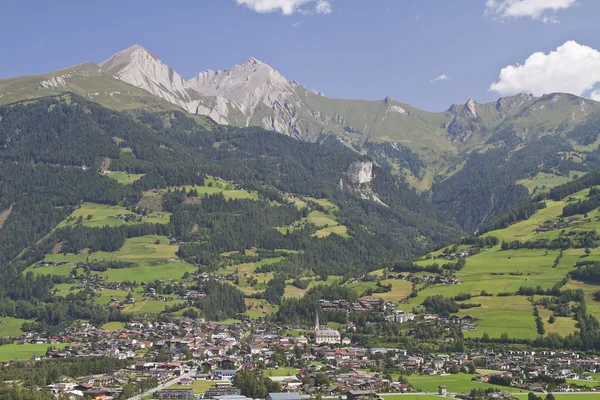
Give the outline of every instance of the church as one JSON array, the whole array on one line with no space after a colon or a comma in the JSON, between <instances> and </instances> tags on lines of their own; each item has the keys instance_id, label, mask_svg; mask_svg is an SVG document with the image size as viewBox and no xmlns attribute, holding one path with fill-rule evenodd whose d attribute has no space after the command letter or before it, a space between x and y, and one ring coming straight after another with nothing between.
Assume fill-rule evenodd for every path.
<instances>
[{"instance_id":1,"label":"church","mask_svg":"<svg viewBox=\"0 0 600 400\"><path fill-rule=\"evenodd\" d=\"M341 334L336 330L330 329L326 326L320 326L319 323L318 313L317 312L315 323L315 344L340 344L341 340Z\"/></svg>"}]
</instances>

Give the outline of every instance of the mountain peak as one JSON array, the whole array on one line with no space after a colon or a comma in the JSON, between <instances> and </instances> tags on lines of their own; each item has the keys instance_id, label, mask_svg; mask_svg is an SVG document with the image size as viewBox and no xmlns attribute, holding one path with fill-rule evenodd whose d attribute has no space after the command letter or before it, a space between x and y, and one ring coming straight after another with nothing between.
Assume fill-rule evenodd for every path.
<instances>
[{"instance_id":1,"label":"mountain peak","mask_svg":"<svg viewBox=\"0 0 600 400\"><path fill-rule=\"evenodd\" d=\"M281 99L294 92L294 85L286 80L280 73L268 65L251 56L251 58L226 70L218 71L206 71L200 73L187 82L194 90L203 95L210 96L220 96L232 101L241 106L244 111L252 110L266 98L272 98L266 102L271 103L276 98Z\"/></svg>"},{"instance_id":2,"label":"mountain peak","mask_svg":"<svg viewBox=\"0 0 600 400\"><path fill-rule=\"evenodd\" d=\"M242 65L249 64L253 65L256 64L264 64L263 62L259 60L254 57L250 57L250 58L246 60L246 61L242 63Z\"/></svg>"},{"instance_id":3,"label":"mountain peak","mask_svg":"<svg viewBox=\"0 0 600 400\"><path fill-rule=\"evenodd\" d=\"M131 63L146 64L149 62L157 62L162 63L155 55L140 45L135 44L135 45L129 47L116 53L107 59L98 64L99 66L112 74L117 75Z\"/></svg>"},{"instance_id":4,"label":"mountain peak","mask_svg":"<svg viewBox=\"0 0 600 400\"><path fill-rule=\"evenodd\" d=\"M151 93L163 98L172 103L176 104L190 112L195 112L195 108L191 98L189 92L193 92L182 77L152 53L143 47L137 44L118 52L106 60L100 63L99 66L116 77L128 83L146 90Z\"/></svg>"}]
</instances>

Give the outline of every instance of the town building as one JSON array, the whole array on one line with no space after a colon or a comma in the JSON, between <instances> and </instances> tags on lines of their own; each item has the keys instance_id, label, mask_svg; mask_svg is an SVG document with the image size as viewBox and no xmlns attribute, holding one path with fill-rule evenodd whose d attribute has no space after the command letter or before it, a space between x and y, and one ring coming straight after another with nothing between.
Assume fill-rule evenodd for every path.
<instances>
[{"instance_id":1,"label":"town building","mask_svg":"<svg viewBox=\"0 0 600 400\"><path fill-rule=\"evenodd\" d=\"M326 326L319 326L319 320L317 313L315 323L315 344L340 344L341 340L341 335L338 330L331 329Z\"/></svg>"}]
</instances>

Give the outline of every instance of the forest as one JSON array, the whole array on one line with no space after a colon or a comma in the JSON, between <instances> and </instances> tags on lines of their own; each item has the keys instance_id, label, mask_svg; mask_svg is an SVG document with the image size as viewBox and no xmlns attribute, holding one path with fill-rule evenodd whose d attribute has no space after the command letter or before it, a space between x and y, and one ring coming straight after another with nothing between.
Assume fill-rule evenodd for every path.
<instances>
[{"instance_id":1,"label":"forest","mask_svg":"<svg viewBox=\"0 0 600 400\"><path fill-rule=\"evenodd\" d=\"M352 161L366 159L347 148L302 142L282 135L256 128L215 127L209 131L182 113L118 113L71 93L0 107L0 211L7 215L0 231L0 270L5 278L0 284L0 315L36 320L27 328L55 332L78 319L86 319L99 324L110 321L126 321L131 318L114 308L97 304L84 293L54 296L50 289L57 283L72 283L69 277L47 277L21 273L29 266L41 260L59 244L63 253L115 251L122 247L126 239L147 235L163 235L185 242L180 248L178 256L210 272L223 259L220 253L256 248L266 251L286 249L298 252L286 254L276 267L281 269L281 278L310 271L324 277L334 274L357 274L390 265L407 256L418 255L457 238L462 231L450 218L387 171L377 167L372 189L383 200L381 204L359 198L339 185ZM80 223L57 228L58 224L85 202L136 208L144 192L152 189L167 189L162 207L172 213L168 224L129 224L121 226L91 228ZM334 234L322 239L314 236L316 228L308 223L304 228L284 233L274 228L289 225L306 217L307 211L286 203L284 193L331 199L337 206L336 219L348 229L348 239ZM217 176L235 183L238 188L257 192L259 200L227 200L220 194L208 196L193 205L185 200L198 194L169 189L186 185L202 185L208 176ZM207 289L208 294L196 306L211 318L222 319L245 311L242 294L228 287L218 291ZM107 170L143 174L134 184L123 185L105 175ZM88 263L80 267L93 273L115 268L131 268L131 264ZM265 297L281 303L281 285L277 279L264 293Z\"/></svg>"}]
</instances>

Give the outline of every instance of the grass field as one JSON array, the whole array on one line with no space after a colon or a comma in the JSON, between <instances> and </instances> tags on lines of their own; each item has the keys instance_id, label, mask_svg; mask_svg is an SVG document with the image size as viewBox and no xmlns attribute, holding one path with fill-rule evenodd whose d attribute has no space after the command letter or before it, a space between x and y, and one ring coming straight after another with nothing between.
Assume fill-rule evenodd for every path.
<instances>
[{"instance_id":1,"label":"grass field","mask_svg":"<svg viewBox=\"0 0 600 400\"><path fill-rule=\"evenodd\" d=\"M77 224L79 217L83 218L80 223L84 226L90 227L119 226L128 224L149 223L160 223L165 224L169 223L170 217L170 213L166 212L153 212L146 218L142 218L140 222L132 220L128 222L117 217L121 214L132 214L132 212L123 207L119 206L106 205L94 203L83 203L80 208L76 209L70 216L59 224L58 228L66 226L72 226ZM160 218L157 214L161 214Z\"/></svg>"},{"instance_id":2,"label":"grass field","mask_svg":"<svg viewBox=\"0 0 600 400\"><path fill-rule=\"evenodd\" d=\"M115 252L98 252L90 256L90 259L99 260L105 259L110 260L117 260L137 262L138 266L133 268L119 269L111 269L105 272L99 272L98 275L106 277L107 281L117 282L129 280L135 280L139 282L147 282L157 280L163 280L180 279L185 272L194 272L196 267L178 259L176 255L179 246L169 245L168 238L161 236L149 235L145 236L132 238L126 240L122 248Z\"/></svg>"},{"instance_id":3,"label":"grass field","mask_svg":"<svg viewBox=\"0 0 600 400\"><path fill-rule=\"evenodd\" d=\"M576 322L573 318L559 317L555 317L555 322L551 324L547 321L553 313L549 310L543 308L539 308L541 318L544 322L544 326L547 334L554 333L558 334L562 336L566 336L571 333L573 333L578 330L576 327Z\"/></svg>"},{"instance_id":4,"label":"grass field","mask_svg":"<svg viewBox=\"0 0 600 400\"><path fill-rule=\"evenodd\" d=\"M432 395L416 395L412 394L400 395L385 395L385 394L381 396L384 400L438 400L446 398L444 397Z\"/></svg>"},{"instance_id":5,"label":"grass field","mask_svg":"<svg viewBox=\"0 0 600 400\"><path fill-rule=\"evenodd\" d=\"M36 355L44 356L49 347L52 346L58 349L62 349L68 345L63 343L64 344L22 344L24 345L16 344L9 344L0 346L0 361L21 360L27 360Z\"/></svg>"},{"instance_id":6,"label":"grass field","mask_svg":"<svg viewBox=\"0 0 600 400\"><path fill-rule=\"evenodd\" d=\"M118 331L124 329L125 325L124 323L120 322L110 322L105 324L100 328L111 331Z\"/></svg>"},{"instance_id":7,"label":"grass field","mask_svg":"<svg viewBox=\"0 0 600 400\"><path fill-rule=\"evenodd\" d=\"M109 171L104 174L107 176L118 181L119 183L124 184L131 184L138 180L143 176L146 174L131 174L126 172L120 171Z\"/></svg>"},{"instance_id":8,"label":"grass field","mask_svg":"<svg viewBox=\"0 0 600 400\"><path fill-rule=\"evenodd\" d=\"M135 262L137 266L132 268L116 269L110 269L104 272L97 272L98 275L106 278L107 282L119 282L126 281L149 282L157 280L171 281L181 279L185 272L196 272L196 267L177 258L176 253L179 247L170 245L167 237L161 236L150 235L127 239L121 249L115 252L99 252L91 254L66 254L54 254L45 256L47 261L67 261L71 263L65 266L57 267L43 267L37 268L29 267L26 272L31 270L37 273L63 275L67 275L77 262L84 262L88 260L119 260ZM149 299L144 300L143 289L139 288L133 293L136 303L126 305L125 311L136 313L158 313L164 311L166 305L172 306L182 302L176 300L174 295L172 300L164 301ZM100 304L108 304L113 297L118 301L124 301L128 293L124 291L107 289L97 293L96 301ZM62 284L54 286L58 295L66 296L73 287L75 291L81 290L75 284Z\"/></svg>"},{"instance_id":9,"label":"grass field","mask_svg":"<svg viewBox=\"0 0 600 400\"><path fill-rule=\"evenodd\" d=\"M319 204L325 208L327 212L315 210L310 211L307 217L295 222L293 225L284 227L277 227L278 231L284 234L289 231L291 232L297 229L301 229L306 223L311 223L322 229L317 230L313 236L320 238L326 237L333 233L346 238L350 237L347 231L347 227L343 225L340 225L335 216L331 212L339 209L340 208L326 199L317 199L311 198L309 199ZM307 203L303 200L295 198L287 198L291 201L299 208L307 207Z\"/></svg>"},{"instance_id":10,"label":"grass field","mask_svg":"<svg viewBox=\"0 0 600 400\"><path fill-rule=\"evenodd\" d=\"M189 192L192 189L198 192L199 197L218 193L222 193L226 199L249 199L258 200L258 193L253 191L249 191L238 189L233 183L218 179L212 178L206 178L203 186L191 185L182 186ZM164 193L169 189L160 189L158 193Z\"/></svg>"},{"instance_id":11,"label":"grass field","mask_svg":"<svg viewBox=\"0 0 600 400\"><path fill-rule=\"evenodd\" d=\"M246 298L245 302L248 309L246 312L251 319L256 319L262 316L272 313L276 312L278 306L269 304L266 300L262 299L256 299Z\"/></svg>"},{"instance_id":12,"label":"grass field","mask_svg":"<svg viewBox=\"0 0 600 400\"><path fill-rule=\"evenodd\" d=\"M169 386L169 389L187 389L191 388L194 390L194 394L202 394L211 388L216 386L217 383L227 383L229 382L221 381L194 380L190 386L181 385L177 384L175 385Z\"/></svg>"},{"instance_id":13,"label":"grass field","mask_svg":"<svg viewBox=\"0 0 600 400\"><path fill-rule=\"evenodd\" d=\"M531 179L522 179L516 182L524 186L528 189L530 193L533 193L536 188L537 192L541 190L546 191L555 186L563 184L572 180L572 178L553 174L549 173L541 172Z\"/></svg>"},{"instance_id":14,"label":"grass field","mask_svg":"<svg viewBox=\"0 0 600 400\"><path fill-rule=\"evenodd\" d=\"M271 369L267 370L264 370L263 375L269 377L274 376L272 377L285 376L293 376L299 373L300 370L295 368L289 367L280 367L280 368L272 370Z\"/></svg>"},{"instance_id":15,"label":"grass field","mask_svg":"<svg viewBox=\"0 0 600 400\"><path fill-rule=\"evenodd\" d=\"M169 245L169 240L166 236L149 235L127 239L120 250L113 252L100 252L89 254L54 254L45 256L45 261L66 261L72 264L59 267L41 267L37 268L29 267L26 271L32 271L42 274L69 275L71 269L76 263L94 260L118 260L135 262L139 265L133 268L113 269L103 272L98 272L99 276L106 277L107 281L114 282L137 280L139 282L153 281L158 279L163 280L180 279L185 272L194 272L196 267L178 259L176 255L179 246Z\"/></svg>"},{"instance_id":16,"label":"grass field","mask_svg":"<svg viewBox=\"0 0 600 400\"><path fill-rule=\"evenodd\" d=\"M428 296L440 294L450 298L460 293L469 293L473 295L479 294L483 290L495 294L503 292L516 292L521 286L534 287L540 286L545 289L550 288L564 277L571 270L570 266L561 264L555 268L551 268L559 252L542 249L525 249L501 251L499 245L478 254L467 258L465 267L455 274L460 280L460 284L452 285L433 285L420 292L418 297L410 299L410 305L418 305ZM442 262L435 260L419 261L418 264L423 265Z\"/></svg>"},{"instance_id":17,"label":"grass field","mask_svg":"<svg viewBox=\"0 0 600 400\"><path fill-rule=\"evenodd\" d=\"M410 299L408 309L421 304L427 296L440 294L446 297L453 297L460 293L478 294L483 290L495 294L502 292L516 292L520 286L550 288L567 276L577 262L583 260L600 261L600 248L593 248L589 256L585 254L584 249L566 249L557 267L552 267L560 251L541 249L522 249L501 251L500 244L467 258L465 267L454 274L461 280L459 285L432 285L419 292L418 297ZM477 332L464 332L467 337L481 337L484 331L493 337L499 337L504 331L514 338L535 338L537 334L531 313L533 308L526 298L518 296L509 297L476 297L467 302L472 303L481 303L482 307L463 310L458 315L470 314L480 319ZM547 220L556 221L562 213L562 209L569 201L546 201L547 207L538 211L528 219L514 224L506 228L487 233L483 236L496 236L500 241L554 239L561 234L561 230L553 230L539 234L534 231ZM551 314L550 310L540 310L545 323L546 334L555 333L563 336L576 331L575 321L569 318L556 318L554 325L547 322ZM600 318L600 302L593 300L593 294L600 290L600 286L571 281L565 285L564 289L584 289L588 312ZM600 229L600 224L595 217L600 217L600 210L596 209L588 213L588 218L581 217L580 221L572 222L565 230L567 235L570 231ZM418 260L419 265L443 264L445 260ZM590 189L586 189L569 196L578 199L585 199ZM441 250L431 255L440 254Z\"/></svg>"},{"instance_id":18,"label":"grass field","mask_svg":"<svg viewBox=\"0 0 600 400\"><path fill-rule=\"evenodd\" d=\"M390 292L382 293L375 293L370 297L375 298L380 298L385 302L390 301L395 303L409 296L412 290L412 283L404 280L382 280L381 283L384 284L392 284L392 289Z\"/></svg>"},{"instance_id":19,"label":"grass field","mask_svg":"<svg viewBox=\"0 0 600 400\"><path fill-rule=\"evenodd\" d=\"M0 319L0 337L14 337L19 336L23 333L21 329L22 324L28 320L9 317L4 317Z\"/></svg>"},{"instance_id":20,"label":"grass field","mask_svg":"<svg viewBox=\"0 0 600 400\"><path fill-rule=\"evenodd\" d=\"M424 392L438 392L438 386L447 386L448 392L467 392L473 389L490 388L497 388L501 390L507 390L503 387L479 382L475 382L471 380L475 375L470 375L460 373L462 374L444 375L435 375L431 376L427 375L414 375L407 378L409 383L414 387ZM518 390L514 389L512 390L515 392Z\"/></svg>"},{"instance_id":21,"label":"grass field","mask_svg":"<svg viewBox=\"0 0 600 400\"><path fill-rule=\"evenodd\" d=\"M509 334L509 337L533 339L537 337L536 327L534 318L532 314L534 308L525 296L512 296L508 297L477 297L467 301L469 303L479 303L483 306L475 308L460 310L458 316L470 315L479 318L476 331L464 331L465 337L481 337L485 332L491 337L496 338L500 337L503 332Z\"/></svg>"},{"instance_id":22,"label":"grass field","mask_svg":"<svg viewBox=\"0 0 600 400\"><path fill-rule=\"evenodd\" d=\"M334 233L345 238L349 238L350 236L347 232L347 227L343 225L339 225L335 226L332 226L321 229L316 232L315 232L314 236L321 238L326 237L333 233Z\"/></svg>"}]
</instances>

